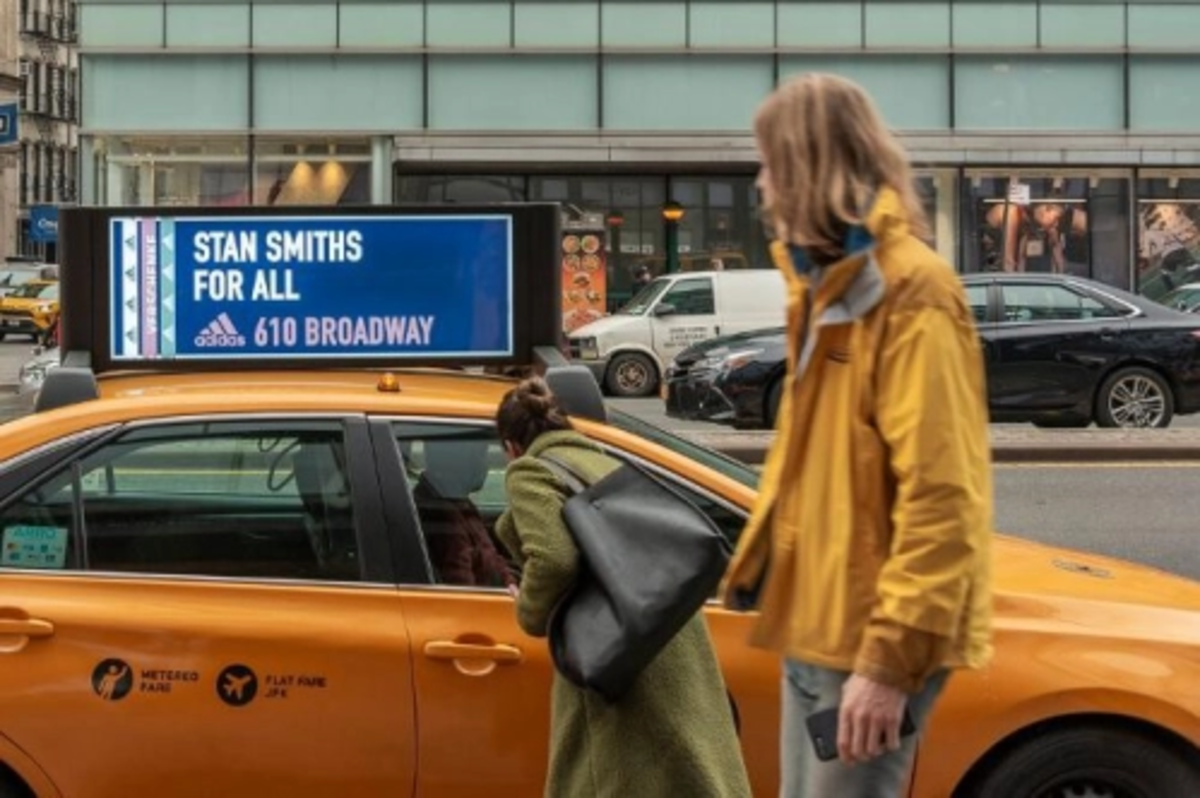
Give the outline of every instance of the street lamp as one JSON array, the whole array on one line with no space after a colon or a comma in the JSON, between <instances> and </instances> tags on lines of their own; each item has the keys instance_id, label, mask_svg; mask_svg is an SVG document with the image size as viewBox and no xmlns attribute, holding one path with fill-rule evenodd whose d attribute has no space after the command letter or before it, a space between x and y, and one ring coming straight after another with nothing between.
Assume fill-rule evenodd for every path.
<instances>
[{"instance_id":1,"label":"street lamp","mask_svg":"<svg viewBox=\"0 0 1200 798\"><path fill-rule=\"evenodd\" d=\"M678 234L679 222L684 218L685 212L684 207L674 200L669 200L662 207L661 212L664 223L664 227L666 247L666 273L673 273L679 271L679 251Z\"/></svg>"}]
</instances>

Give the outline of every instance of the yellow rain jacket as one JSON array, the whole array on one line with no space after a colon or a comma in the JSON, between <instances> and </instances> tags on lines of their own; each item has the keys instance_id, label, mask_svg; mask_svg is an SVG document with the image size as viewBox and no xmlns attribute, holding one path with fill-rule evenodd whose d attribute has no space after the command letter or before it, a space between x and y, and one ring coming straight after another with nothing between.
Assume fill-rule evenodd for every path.
<instances>
[{"instance_id":1,"label":"yellow rain jacket","mask_svg":"<svg viewBox=\"0 0 1200 798\"><path fill-rule=\"evenodd\" d=\"M771 252L788 285L788 362L775 439L763 470L758 502L741 539L722 588L723 601L731 608L760 610L750 643L814 665L855 672L913 693L926 677L941 667L980 667L990 659L992 488L985 381L979 338L961 284L951 267L910 233L898 194L880 190L863 227L853 232L848 256L831 265L800 272L787 246L775 241Z\"/></svg>"}]
</instances>

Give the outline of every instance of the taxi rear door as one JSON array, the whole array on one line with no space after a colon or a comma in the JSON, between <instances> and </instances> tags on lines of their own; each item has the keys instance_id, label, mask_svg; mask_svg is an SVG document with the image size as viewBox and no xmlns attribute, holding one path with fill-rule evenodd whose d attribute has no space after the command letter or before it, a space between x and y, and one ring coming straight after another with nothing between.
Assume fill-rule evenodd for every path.
<instances>
[{"instance_id":1,"label":"taxi rear door","mask_svg":"<svg viewBox=\"0 0 1200 798\"><path fill-rule=\"evenodd\" d=\"M41 470L33 480L11 471L0 478L0 488L8 488L0 505L0 684L0 757L5 743L24 752L65 796L412 795L415 774L414 704L408 640L392 576L371 447L361 418L308 418L147 424L114 432Z\"/></svg>"},{"instance_id":2,"label":"taxi rear door","mask_svg":"<svg viewBox=\"0 0 1200 798\"><path fill-rule=\"evenodd\" d=\"M401 593L412 646L418 735L417 795L429 798L473 798L480 796L523 798L542 794L546 770L552 669L545 642L529 637L517 626L512 599L501 585L466 584L465 572L441 537L458 532L448 504L464 508L489 528L504 506L504 455L491 427L435 419L373 420L371 433L379 455L381 482L395 487L385 492L390 522L403 569ZM435 467L431 449L454 447Z\"/></svg>"}]
</instances>

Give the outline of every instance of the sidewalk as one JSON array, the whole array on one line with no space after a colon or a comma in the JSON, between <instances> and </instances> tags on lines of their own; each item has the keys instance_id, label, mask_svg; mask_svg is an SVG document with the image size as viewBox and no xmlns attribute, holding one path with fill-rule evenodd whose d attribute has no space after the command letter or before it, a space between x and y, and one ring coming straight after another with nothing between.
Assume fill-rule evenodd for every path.
<instances>
[{"instance_id":1,"label":"sidewalk","mask_svg":"<svg viewBox=\"0 0 1200 798\"><path fill-rule=\"evenodd\" d=\"M1086 429L1048 430L1016 425L991 427L993 461L998 462L1071 462L1200 460L1200 427L1155 430ZM773 436L773 432L743 432L723 430L714 432L679 431L679 435L722 452L749 464L762 464Z\"/></svg>"}]
</instances>

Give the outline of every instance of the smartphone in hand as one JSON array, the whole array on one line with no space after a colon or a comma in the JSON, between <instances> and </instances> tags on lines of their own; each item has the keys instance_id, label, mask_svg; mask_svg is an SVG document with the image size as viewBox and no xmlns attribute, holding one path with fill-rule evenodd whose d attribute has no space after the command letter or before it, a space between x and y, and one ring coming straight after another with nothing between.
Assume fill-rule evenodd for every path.
<instances>
[{"instance_id":1,"label":"smartphone in hand","mask_svg":"<svg viewBox=\"0 0 1200 798\"><path fill-rule=\"evenodd\" d=\"M835 706L815 713L806 718L806 725L818 759L823 762L830 761L838 757L838 726L840 707ZM901 738L910 735L917 730L906 706L901 725L900 732Z\"/></svg>"}]
</instances>

